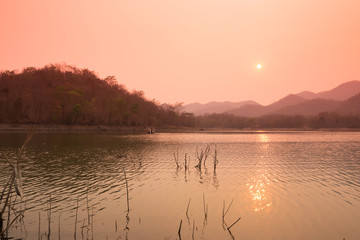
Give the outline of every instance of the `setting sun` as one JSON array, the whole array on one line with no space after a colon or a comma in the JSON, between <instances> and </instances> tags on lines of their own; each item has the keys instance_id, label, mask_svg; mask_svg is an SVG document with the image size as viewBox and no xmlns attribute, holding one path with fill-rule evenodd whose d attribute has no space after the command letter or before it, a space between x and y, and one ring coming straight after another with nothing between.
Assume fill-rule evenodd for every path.
<instances>
[{"instance_id":1,"label":"setting sun","mask_svg":"<svg viewBox=\"0 0 360 240\"><path fill-rule=\"evenodd\" d=\"M257 69L261 69L262 67L262 65L261 64L257 64Z\"/></svg>"}]
</instances>

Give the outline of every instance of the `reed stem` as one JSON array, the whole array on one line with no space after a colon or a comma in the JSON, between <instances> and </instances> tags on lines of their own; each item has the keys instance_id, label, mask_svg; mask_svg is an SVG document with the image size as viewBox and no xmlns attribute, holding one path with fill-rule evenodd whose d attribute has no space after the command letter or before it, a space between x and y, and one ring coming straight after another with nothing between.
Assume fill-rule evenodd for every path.
<instances>
[{"instance_id":1,"label":"reed stem","mask_svg":"<svg viewBox=\"0 0 360 240\"><path fill-rule=\"evenodd\" d=\"M188 212L191 201L191 198L190 198L187 206L186 215L189 221L189 219Z\"/></svg>"},{"instance_id":2,"label":"reed stem","mask_svg":"<svg viewBox=\"0 0 360 240\"><path fill-rule=\"evenodd\" d=\"M77 221L78 215L79 201L79 194L77 200L76 212L75 217L75 221L74 225L75 223L74 232L74 239L76 240L77 234L76 235L77 231Z\"/></svg>"},{"instance_id":3,"label":"reed stem","mask_svg":"<svg viewBox=\"0 0 360 240\"><path fill-rule=\"evenodd\" d=\"M125 169L123 167L123 170L125 178L126 187L127 195L127 211L129 214L130 209L129 204L129 196L128 181L126 175Z\"/></svg>"},{"instance_id":4,"label":"reed stem","mask_svg":"<svg viewBox=\"0 0 360 240\"><path fill-rule=\"evenodd\" d=\"M181 219L180 224L178 231L179 240L181 240L181 229L182 225L182 221Z\"/></svg>"}]
</instances>

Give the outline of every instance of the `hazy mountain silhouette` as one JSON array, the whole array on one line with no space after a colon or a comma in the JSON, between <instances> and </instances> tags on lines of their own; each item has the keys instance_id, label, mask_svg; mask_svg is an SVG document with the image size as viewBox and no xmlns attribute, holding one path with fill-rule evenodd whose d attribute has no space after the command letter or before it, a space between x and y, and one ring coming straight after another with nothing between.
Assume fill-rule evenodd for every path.
<instances>
[{"instance_id":1,"label":"hazy mountain silhouette","mask_svg":"<svg viewBox=\"0 0 360 240\"><path fill-rule=\"evenodd\" d=\"M227 113L240 116L254 117L258 117L263 115L270 114L277 111L278 110L288 106L295 105L307 101L306 99L296 95L292 94L289 95L269 105L265 106L257 105L259 106L245 106L227 111Z\"/></svg>"},{"instance_id":2,"label":"hazy mountain silhouette","mask_svg":"<svg viewBox=\"0 0 360 240\"><path fill-rule=\"evenodd\" d=\"M339 101L328 99L312 99L298 104L287 106L283 108L276 111L272 112L272 114L291 115L315 115L321 112L331 112L336 110L337 108L341 103L341 101Z\"/></svg>"},{"instance_id":3,"label":"hazy mountain silhouette","mask_svg":"<svg viewBox=\"0 0 360 240\"><path fill-rule=\"evenodd\" d=\"M360 95L353 96L360 93L360 81L351 81L342 84L331 90L315 93L309 91L305 91L295 95L291 94L272 104L265 106L255 106L257 108L245 106L227 111L227 113L239 116L253 117L257 117L270 114L293 115L314 115L323 112L335 112L352 114L356 113L360 113Z\"/></svg>"},{"instance_id":4,"label":"hazy mountain silhouette","mask_svg":"<svg viewBox=\"0 0 360 240\"><path fill-rule=\"evenodd\" d=\"M318 94L308 91L304 91L295 95L302 97L306 99L312 99L316 98L316 95Z\"/></svg>"},{"instance_id":5,"label":"hazy mountain silhouette","mask_svg":"<svg viewBox=\"0 0 360 240\"><path fill-rule=\"evenodd\" d=\"M195 115L199 115L215 113L223 113L231 109L239 108L239 107L247 105L252 106L260 106L257 102L253 101L232 102L227 101L225 102L212 102L205 104L195 103L184 105L184 111L187 112L194 113Z\"/></svg>"},{"instance_id":6,"label":"hazy mountain silhouette","mask_svg":"<svg viewBox=\"0 0 360 240\"><path fill-rule=\"evenodd\" d=\"M335 110L336 112L348 114L360 114L360 93L342 102Z\"/></svg>"},{"instance_id":7,"label":"hazy mountain silhouette","mask_svg":"<svg viewBox=\"0 0 360 240\"><path fill-rule=\"evenodd\" d=\"M355 81L350 81L342 84L333 89L326 91L315 93L309 91L305 91L298 94L295 95L308 99L313 99L317 98L326 99L341 100L345 100L352 96L353 96L358 93L360 93L360 81L354 80Z\"/></svg>"},{"instance_id":8,"label":"hazy mountain silhouette","mask_svg":"<svg viewBox=\"0 0 360 240\"><path fill-rule=\"evenodd\" d=\"M285 107L277 111L271 113L274 114L289 115L314 115L318 114L322 112L334 112L346 114L360 114L360 93L354 96L347 99L343 101L339 101L331 99L321 99L319 98L306 101L298 104Z\"/></svg>"},{"instance_id":9,"label":"hazy mountain silhouette","mask_svg":"<svg viewBox=\"0 0 360 240\"><path fill-rule=\"evenodd\" d=\"M323 112L327 112L352 113L360 113L360 96L355 94L360 94L360 81L353 80L342 84L330 90L317 93L306 91L301 92L297 94L290 94L283 98L269 105L265 106L259 104L253 101L235 102L225 102L221 103L217 102L213 102L206 104L201 104L197 103L185 105L184 110L198 115L216 113L226 113L238 116L251 117L258 117L271 114L294 115L314 115Z\"/></svg>"}]
</instances>

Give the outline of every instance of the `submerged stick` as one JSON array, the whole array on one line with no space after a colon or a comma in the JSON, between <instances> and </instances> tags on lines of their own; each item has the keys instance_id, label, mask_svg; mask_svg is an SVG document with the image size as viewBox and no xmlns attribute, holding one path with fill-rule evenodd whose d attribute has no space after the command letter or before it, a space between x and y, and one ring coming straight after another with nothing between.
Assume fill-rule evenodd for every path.
<instances>
[{"instance_id":1,"label":"submerged stick","mask_svg":"<svg viewBox=\"0 0 360 240\"><path fill-rule=\"evenodd\" d=\"M7 195L4 205L0 213L0 214L2 217L4 213L8 204L10 204L9 201L10 196L12 191L12 187L14 183L15 179L15 173L13 172L12 176L9 178L11 178L10 183L9 189Z\"/></svg>"},{"instance_id":2,"label":"submerged stick","mask_svg":"<svg viewBox=\"0 0 360 240\"><path fill-rule=\"evenodd\" d=\"M5 158L12 168L16 168L15 167L11 162L7 156L3 151L2 154Z\"/></svg>"},{"instance_id":3,"label":"submerged stick","mask_svg":"<svg viewBox=\"0 0 360 240\"><path fill-rule=\"evenodd\" d=\"M38 240L40 240L40 230L41 222L40 211L39 213L39 220L38 233Z\"/></svg>"},{"instance_id":4,"label":"submerged stick","mask_svg":"<svg viewBox=\"0 0 360 240\"><path fill-rule=\"evenodd\" d=\"M187 169L188 168L187 163L187 154L185 152L185 173Z\"/></svg>"},{"instance_id":5,"label":"submerged stick","mask_svg":"<svg viewBox=\"0 0 360 240\"><path fill-rule=\"evenodd\" d=\"M88 222L88 226L90 226L90 210L89 205L88 190L88 185L87 183L86 198L87 208Z\"/></svg>"},{"instance_id":6,"label":"submerged stick","mask_svg":"<svg viewBox=\"0 0 360 240\"><path fill-rule=\"evenodd\" d=\"M49 204L48 219L48 234L47 236L48 240L50 240L51 228L51 196L50 194Z\"/></svg>"},{"instance_id":7,"label":"submerged stick","mask_svg":"<svg viewBox=\"0 0 360 240\"><path fill-rule=\"evenodd\" d=\"M94 239L93 225L94 219L93 207L92 206L91 219L92 217L91 222L91 231L92 239Z\"/></svg>"},{"instance_id":8,"label":"submerged stick","mask_svg":"<svg viewBox=\"0 0 360 240\"><path fill-rule=\"evenodd\" d=\"M215 144L214 157L214 173L216 173L216 169L218 162L217 156L218 150L217 152L217 147Z\"/></svg>"},{"instance_id":9,"label":"submerged stick","mask_svg":"<svg viewBox=\"0 0 360 240\"><path fill-rule=\"evenodd\" d=\"M210 155L211 148L211 144L207 144L207 145L204 151L204 158L203 163L205 168L206 162L207 157Z\"/></svg>"},{"instance_id":10,"label":"submerged stick","mask_svg":"<svg viewBox=\"0 0 360 240\"><path fill-rule=\"evenodd\" d=\"M225 216L229 210L233 202L234 198L233 198L228 207L226 211L225 210L225 199L223 202L223 207L222 218L224 231L226 229L229 233L232 238L232 239L236 239L235 238L231 232L230 229L232 227L242 218L240 217L233 223L229 226L226 224L225 220Z\"/></svg>"},{"instance_id":11,"label":"submerged stick","mask_svg":"<svg viewBox=\"0 0 360 240\"><path fill-rule=\"evenodd\" d=\"M2 202L2 200L5 194L5 192L8 186L12 180L12 175L11 175L8 181L4 187L2 192L0 196L0 205Z\"/></svg>"},{"instance_id":12,"label":"submerged stick","mask_svg":"<svg viewBox=\"0 0 360 240\"><path fill-rule=\"evenodd\" d=\"M194 240L194 236L195 226L195 218L193 221L193 226L192 235L192 239Z\"/></svg>"},{"instance_id":13,"label":"submerged stick","mask_svg":"<svg viewBox=\"0 0 360 240\"><path fill-rule=\"evenodd\" d=\"M205 202L205 196L203 193L203 200L204 214L204 224L208 223L207 222L208 207L208 206Z\"/></svg>"},{"instance_id":14,"label":"submerged stick","mask_svg":"<svg viewBox=\"0 0 360 240\"><path fill-rule=\"evenodd\" d=\"M130 208L129 207L129 196L128 183L125 170L123 167L123 170L125 178L126 187L127 195L127 212L129 213Z\"/></svg>"},{"instance_id":15,"label":"submerged stick","mask_svg":"<svg viewBox=\"0 0 360 240\"><path fill-rule=\"evenodd\" d=\"M180 224L178 231L179 240L181 240L181 229L182 225L182 221L181 219Z\"/></svg>"},{"instance_id":16,"label":"submerged stick","mask_svg":"<svg viewBox=\"0 0 360 240\"><path fill-rule=\"evenodd\" d=\"M223 215L223 219L229 210L234 200L234 198L233 198L229 205L227 209ZM225 200L224 203L225 205Z\"/></svg>"},{"instance_id":17,"label":"submerged stick","mask_svg":"<svg viewBox=\"0 0 360 240\"><path fill-rule=\"evenodd\" d=\"M85 217L83 220L83 223L81 227L81 234L83 240L84 238L83 230L85 227Z\"/></svg>"},{"instance_id":18,"label":"submerged stick","mask_svg":"<svg viewBox=\"0 0 360 240\"><path fill-rule=\"evenodd\" d=\"M187 206L186 215L189 221L189 219L188 212L191 200L191 198L190 198Z\"/></svg>"},{"instance_id":19,"label":"submerged stick","mask_svg":"<svg viewBox=\"0 0 360 240\"><path fill-rule=\"evenodd\" d=\"M179 152L177 151L176 155L174 152L173 154L174 160L176 164L178 170L180 168L179 161L178 163L179 157Z\"/></svg>"},{"instance_id":20,"label":"submerged stick","mask_svg":"<svg viewBox=\"0 0 360 240\"><path fill-rule=\"evenodd\" d=\"M61 235L60 232L61 234L60 227L61 219L60 221L61 217L61 213L59 216L58 232L58 239L61 240Z\"/></svg>"},{"instance_id":21,"label":"submerged stick","mask_svg":"<svg viewBox=\"0 0 360 240\"><path fill-rule=\"evenodd\" d=\"M236 221L227 228L227 230L231 230L229 229L238 222L241 218L240 216Z\"/></svg>"},{"instance_id":22,"label":"submerged stick","mask_svg":"<svg viewBox=\"0 0 360 240\"><path fill-rule=\"evenodd\" d=\"M23 210L18 214L17 214L15 218L9 223L7 224L7 228L1 231L0 232L0 236L4 233L8 231L8 230L17 219L22 216L23 218L24 214L23 214L25 210Z\"/></svg>"},{"instance_id":23,"label":"submerged stick","mask_svg":"<svg viewBox=\"0 0 360 240\"><path fill-rule=\"evenodd\" d=\"M201 171L201 167L204 155L203 149L202 148L199 155L198 149L198 145L196 148L196 156L198 160L198 164L194 167L197 168Z\"/></svg>"},{"instance_id":24,"label":"submerged stick","mask_svg":"<svg viewBox=\"0 0 360 240\"><path fill-rule=\"evenodd\" d=\"M76 209L75 222L74 235L74 239L76 240L77 225L78 210L79 204L79 196L78 194L77 203Z\"/></svg>"}]
</instances>

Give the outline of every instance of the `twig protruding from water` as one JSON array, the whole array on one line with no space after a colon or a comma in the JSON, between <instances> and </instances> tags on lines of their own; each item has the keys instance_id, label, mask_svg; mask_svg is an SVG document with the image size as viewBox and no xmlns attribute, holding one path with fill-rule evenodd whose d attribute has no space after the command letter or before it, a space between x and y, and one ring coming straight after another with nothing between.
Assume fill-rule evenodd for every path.
<instances>
[{"instance_id":1,"label":"twig protruding from water","mask_svg":"<svg viewBox=\"0 0 360 240\"><path fill-rule=\"evenodd\" d=\"M176 155L174 152L173 155L174 159L178 170L179 168L180 170L179 159L179 153L177 150Z\"/></svg>"},{"instance_id":2,"label":"twig protruding from water","mask_svg":"<svg viewBox=\"0 0 360 240\"><path fill-rule=\"evenodd\" d=\"M217 147L215 144L214 155L214 174L216 172L216 168L218 163L217 154L218 154Z\"/></svg>"},{"instance_id":3,"label":"twig protruding from water","mask_svg":"<svg viewBox=\"0 0 360 240\"><path fill-rule=\"evenodd\" d=\"M77 219L78 215L79 201L79 196L78 194L77 202L76 211L75 220L74 235L74 239L76 240L76 237L77 233L76 235L77 231Z\"/></svg>"},{"instance_id":4,"label":"twig protruding from water","mask_svg":"<svg viewBox=\"0 0 360 240\"><path fill-rule=\"evenodd\" d=\"M188 212L191 200L191 198L190 198L187 206L186 215L189 221L189 219Z\"/></svg>"},{"instance_id":5,"label":"twig protruding from water","mask_svg":"<svg viewBox=\"0 0 360 240\"><path fill-rule=\"evenodd\" d=\"M227 228L227 230L231 230L229 229L238 222L241 218L240 216L238 219Z\"/></svg>"},{"instance_id":6,"label":"twig protruding from water","mask_svg":"<svg viewBox=\"0 0 360 240\"><path fill-rule=\"evenodd\" d=\"M48 230L47 239L50 240L51 228L51 211L52 205L51 207L51 202L52 198L51 200L51 194L49 198L49 202L48 217Z\"/></svg>"},{"instance_id":7,"label":"twig protruding from water","mask_svg":"<svg viewBox=\"0 0 360 240\"><path fill-rule=\"evenodd\" d=\"M129 213L130 210L129 205L129 194L128 183L125 170L123 167L123 172L124 174L126 187L127 195L127 212Z\"/></svg>"},{"instance_id":8,"label":"twig protruding from water","mask_svg":"<svg viewBox=\"0 0 360 240\"><path fill-rule=\"evenodd\" d=\"M224 230L227 230L232 238L232 239L236 239L235 238L230 230L230 228L234 226L241 218L240 216L234 223L232 223L229 227L226 223L225 220L225 216L229 210L233 202L234 198L233 198L228 207L226 211L225 210L225 199L223 202L223 209L222 216L223 226Z\"/></svg>"},{"instance_id":9,"label":"twig protruding from water","mask_svg":"<svg viewBox=\"0 0 360 240\"><path fill-rule=\"evenodd\" d=\"M181 219L180 224L178 231L179 240L181 240L181 229L182 225L182 221Z\"/></svg>"},{"instance_id":10,"label":"twig protruding from water","mask_svg":"<svg viewBox=\"0 0 360 240\"><path fill-rule=\"evenodd\" d=\"M203 193L203 201L204 215L204 226L207 222L208 210L208 206L205 201L205 196Z\"/></svg>"}]
</instances>

